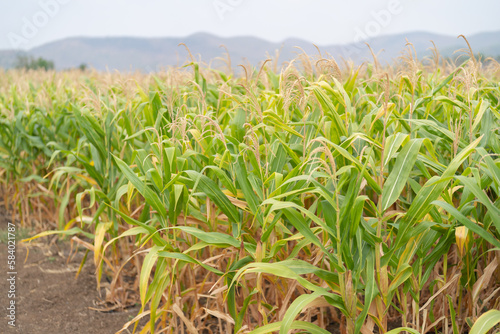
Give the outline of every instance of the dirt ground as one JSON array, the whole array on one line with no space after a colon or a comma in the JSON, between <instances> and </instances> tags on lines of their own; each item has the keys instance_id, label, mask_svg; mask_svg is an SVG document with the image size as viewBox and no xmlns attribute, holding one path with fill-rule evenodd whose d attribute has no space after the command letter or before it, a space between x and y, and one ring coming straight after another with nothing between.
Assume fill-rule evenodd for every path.
<instances>
[{"instance_id":1,"label":"dirt ground","mask_svg":"<svg viewBox=\"0 0 500 334\"><path fill-rule=\"evenodd\" d=\"M128 321L138 314L138 306L119 312L113 312L105 313L96 311L89 308L101 308L98 304L100 300L96 285L92 257L88 259L79 277L75 281L75 276L84 254L80 252L67 263L70 250L68 243L47 245L48 238L41 239L29 247L29 255L26 260L27 248L17 241L16 250L16 271L15 288L16 316L15 327L9 326L8 312L7 308L10 302L8 295L10 289L7 246L6 241L7 236L6 231L10 216L0 207L0 311L0 334L20 333L25 334L95 334L108 334L116 333ZM122 333L130 333L126 330Z\"/></svg>"}]
</instances>

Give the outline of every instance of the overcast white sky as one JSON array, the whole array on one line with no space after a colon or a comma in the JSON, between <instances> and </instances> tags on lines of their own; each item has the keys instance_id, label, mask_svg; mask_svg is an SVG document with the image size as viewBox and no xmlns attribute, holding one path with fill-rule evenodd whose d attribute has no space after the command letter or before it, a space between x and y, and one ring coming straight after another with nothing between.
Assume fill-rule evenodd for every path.
<instances>
[{"instance_id":1,"label":"overcast white sky","mask_svg":"<svg viewBox=\"0 0 500 334\"><path fill-rule=\"evenodd\" d=\"M460 34L470 35L484 31L500 30L500 0L462 0L360 0L356 1L330 0L141 0L0 0L0 49L10 49L16 47L25 49L59 39L75 36L136 36L151 37L184 36L198 32L207 32L222 36L252 35L276 42L291 37L301 38L321 45L352 42L357 33L382 35L414 31L426 31L456 36Z\"/></svg>"}]
</instances>

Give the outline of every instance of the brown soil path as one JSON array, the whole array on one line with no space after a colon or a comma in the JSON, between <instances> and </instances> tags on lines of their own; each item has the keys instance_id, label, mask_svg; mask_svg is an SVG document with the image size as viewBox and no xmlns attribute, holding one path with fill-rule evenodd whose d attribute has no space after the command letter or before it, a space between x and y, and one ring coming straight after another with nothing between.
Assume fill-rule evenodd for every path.
<instances>
[{"instance_id":1,"label":"brown soil path","mask_svg":"<svg viewBox=\"0 0 500 334\"><path fill-rule=\"evenodd\" d=\"M10 217L0 208L0 334L20 333L27 334L108 334L115 333L122 328L123 324L132 319L138 312L138 306L122 312L103 313L89 309L89 307L100 308L96 304L99 300L94 273L94 267L90 257L76 281L75 275L83 256L81 252L67 262L70 249L67 244L49 246L41 241L36 245L29 246L29 255L25 263L27 249L17 241L16 250L16 277L15 281L16 305L16 327L9 326L8 312L7 308L10 302L8 295L10 285L8 280L8 254L6 240L6 230Z\"/></svg>"}]
</instances>

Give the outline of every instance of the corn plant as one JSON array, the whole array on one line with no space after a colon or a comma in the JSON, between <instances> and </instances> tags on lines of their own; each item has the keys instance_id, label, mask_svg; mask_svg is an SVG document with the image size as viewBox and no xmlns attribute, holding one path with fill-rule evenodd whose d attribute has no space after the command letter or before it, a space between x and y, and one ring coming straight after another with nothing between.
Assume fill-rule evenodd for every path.
<instances>
[{"instance_id":1,"label":"corn plant","mask_svg":"<svg viewBox=\"0 0 500 334\"><path fill-rule=\"evenodd\" d=\"M326 334L328 325L335 321L345 333L451 332L484 331L497 325L496 313L486 311L499 308L500 187L499 86L493 74L469 49L464 50L468 60L457 67L451 63L441 64L437 52L434 59L419 61L410 46L398 63L382 68L377 61L357 68L347 62L342 70L333 58L300 55L300 66L292 62L278 71L265 63L259 68L243 67L242 75L216 70L194 61L155 75L86 73L55 73L49 78L35 72L6 72L0 91L0 175L17 190L23 182L37 182L58 212L58 229L34 237L57 233L74 235L72 239L94 253L98 283L105 274L111 281L105 300L109 308L141 301L141 311L123 330L147 316L150 320L141 333L215 330L219 332L258 333L301 331ZM18 198L43 195L33 191ZM29 87L18 86L29 78Z\"/></svg>"}]
</instances>

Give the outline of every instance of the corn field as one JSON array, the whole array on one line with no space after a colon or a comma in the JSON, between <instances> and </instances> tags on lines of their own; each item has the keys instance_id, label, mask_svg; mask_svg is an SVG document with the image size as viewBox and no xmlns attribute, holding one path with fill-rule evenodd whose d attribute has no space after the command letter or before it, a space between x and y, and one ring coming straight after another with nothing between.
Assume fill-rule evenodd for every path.
<instances>
[{"instance_id":1,"label":"corn field","mask_svg":"<svg viewBox=\"0 0 500 334\"><path fill-rule=\"evenodd\" d=\"M500 65L476 58L470 49L462 50L463 63L458 66L434 52L433 57L419 60L410 45L392 65L383 66L376 59L359 67L347 62L340 66L332 57L302 55L280 68L274 59L260 67L242 66L233 72L229 58L225 71L192 60L184 66L153 74L127 73L13 71L0 72L0 181L5 201L20 223L39 232L29 240L55 234L86 252L84 260L95 263L97 284L105 291L103 308L118 310L139 303L142 310L122 330L139 333L331 333L488 333L500 320ZM146 326L137 324L147 318Z\"/></svg>"}]
</instances>

